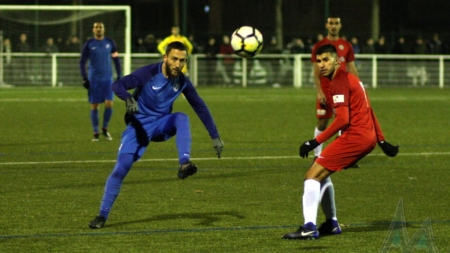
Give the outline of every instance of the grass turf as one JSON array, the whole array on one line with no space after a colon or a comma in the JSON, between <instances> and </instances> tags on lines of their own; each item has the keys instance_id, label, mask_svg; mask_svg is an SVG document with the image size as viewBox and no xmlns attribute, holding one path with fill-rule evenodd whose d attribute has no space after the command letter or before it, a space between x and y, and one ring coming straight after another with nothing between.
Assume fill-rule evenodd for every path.
<instances>
[{"instance_id":1,"label":"grass turf","mask_svg":"<svg viewBox=\"0 0 450 253\"><path fill-rule=\"evenodd\" d=\"M199 87L198 91L210 108L225 145L222 160L216 158L207 132L184 98L179 98L175 104L174 111L183 111L190 115L193 140L191 159L200 168L197 174L184 180L176 177L178 167L174 139L163 143L151 143L141 161L136 163L124 181L121 192L103 229L91 231L86 224L97 214L106 178L112 170L124 125L123 121L124 103L117 98L109 131L115 140L91 143L92 133L89 117L89 105L86 100L86 91L80 88L17 88L0 90L1 133L0 138L0 252L272 252L286 252L297 250L324 252L378 252L389 230L399 199L403 200L409 239L413 236L427 218L431 218L434 243L441 252L450 251L446 238L450 230L449 182L447 178L450 138L447 119L450 114L450 89L367 89L372 104L388 141L400 145L400 154L394 158L386 157L378 147L360 162L361 168L344 171L332 176L335 187L339 222L343 225L343 235L323 237L315 241L288 241L280 239L283 234L294 231L303 221L301 210L301 198L303 190L303 174L312 160L298 158L298 147L301 142L312 138L315 122L314 89L273 88L211 88ZM318 223L325 219L319 209ZM390 252L400 252L399 248Z\"/></svg>"}]
</instances>

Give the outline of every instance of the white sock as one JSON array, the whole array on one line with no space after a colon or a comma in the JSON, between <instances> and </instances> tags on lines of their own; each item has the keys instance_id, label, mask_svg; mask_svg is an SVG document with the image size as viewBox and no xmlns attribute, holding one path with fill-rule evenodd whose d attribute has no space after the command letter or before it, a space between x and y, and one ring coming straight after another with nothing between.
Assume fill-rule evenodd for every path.
<instances>
[{"instance_id":1,"label":"white sock","mask_svg":"<svg viewBox=\"0 0 450 253\"><path fill-rule=\"evenodd\" d=\"M305 224L309 222L316 224L317 216L317 210L319 205L320 199L320 182L317 181L312 179L309 179L304 181L304 192L302 200L303 200L303 213L305 221Z\"/></svg>"},{"instance_id":2,"label":"white sock","mask_svg":"<svg viewBox=\"0 0 450 253\"><path fill-rule=\"evenodd\" d=\"M326 178L320 182L321 192L322 197L321 198L321 206L327 220L328 219L332 219L337 220L336 209L335 201L334 186L332 182L330 177Z\"/></svg>"},{"instance_id":3,"label":"white sock","mask_svg":"<svg viewBox=\"0 0 450 253\"><path fill-rule=\"evenodd\" d=\"M314 156L317 157L321 154L322 149L323 145L321 144L315 148L314 151ZM316 127L314 131L314 138L315 138L323 132L323 131L318 130L317 127Z\"/></svg>"}]
</instances>

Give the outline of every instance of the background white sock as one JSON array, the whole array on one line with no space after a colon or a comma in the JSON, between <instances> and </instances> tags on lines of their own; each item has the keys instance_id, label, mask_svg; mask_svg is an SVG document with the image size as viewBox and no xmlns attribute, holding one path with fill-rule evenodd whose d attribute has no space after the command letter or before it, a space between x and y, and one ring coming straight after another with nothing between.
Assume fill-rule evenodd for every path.
<instances>
[{"instance_id":1,"label":"background white sock","mask_svg":"<svg viewBox=\"0 0 450 253\"><path fill-rule=\"evenodd\" d=\"M315 148L314 151L314 156L317 157L321 154L322 149L323 145L321 144ZM318 130L316 126L314 133L314 138L315 138L323 132L323 131Z\"/></svg>"},{"instance_id":2,"label":"background white sock","mask_svg":"<svg viewBox=\"0 0 450 253\"><path fill-rule=\"evenodd\" d=\"M321 188L321 196L322 194L321 202L321 206L324 213L326 217L326 219L332 219L337 220L336 212L335 197L334 186L332 182L330 177L326 178L320 182Z\"/></svg>"}]
</instances>

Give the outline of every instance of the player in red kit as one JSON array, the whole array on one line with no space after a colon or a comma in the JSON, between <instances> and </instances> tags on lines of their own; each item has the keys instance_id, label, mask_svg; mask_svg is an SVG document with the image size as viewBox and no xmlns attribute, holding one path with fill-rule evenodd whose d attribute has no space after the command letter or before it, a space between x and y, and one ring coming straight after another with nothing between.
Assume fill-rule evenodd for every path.
<instances>
[{"instance_id":1,"label":"player in red kit","mask_svg":"<svg viewBox=\"0 0 450 253\"><path fill-rule=\"evenodd\" d=\"M328 31L328 35L314 45L312 52L311 59L313 63L314 73L314 80L317 93L316 111L317 125L314 131L314 137L319 136L327 127L329 120L334 114L332 106L332 98L330 92L330 80L322 75L316 59L316 51L322 46L328 44L334 45L336 49L339 64L337 67L358 77L358 72L354 63L355 57L352 45L338 36L342 25L340 18L334 15L330 15L327 20L326 27ZM328 177L321 181L321 188L325 189L322 194L321 205L327 219L327 221L319 228L319 232L326 233L332 228L336 228L336 223L332 221L337 219L334 195L334 187L330 177ZM389 146L384 143L384 137L381 128L377 133L377 140L380 146L388 156ZM314 149L314 160L321 155L322 149L322 143ZM359 168L359 165L356 163L348 166L352 168ZM340 229L333 232L333 234L340 233Z\"/></svg>"},{"instance_id":2,"label":"player in red kit","mask_svg":"<svg viewBox=\"0 0 450 253\"><path fill-rule=\"evenodd\" d=\"M335 112L336 116L331 125L314 139L304 142L300 147L299 153L302 158L308 157L309 152L341 131L341 135L329 144L306 172L304 184L303 205L304 224L295 232L284 235L283 239L319 239L319 234L326 235L341 234L341 229L335 217L328 217L325 223L318 229L316 225L317 211L321 199L320 194L324 192L329 185L320 185L333 173L347 168L368 154L379 144L387 156L396 156L398 152L398 146L394 146L384 140L378 140L382 134L378 121L370 105L369 99L365 91L364 86L358 77L340 68L339 56L336 48L330 44L326 44L316 50L316 59L321 75L329 80L330 102Z\"/></svg>"},{"instance_id":3,"label":"player in red kit","mask_svg":"<svg viewBox=\"0 0 450 253\"><path fill-rule=\"evenodd\" d=\"M355 57L352 45L347 41L339 38L339 33L342 27L341 19L338 16L330 15L327 20L326 27L328 31L328 35L324 38L316 43L312 49L311 60L313 64L314 74L314 82L317 92L316 111L317 125L314 131L314 137L318 136L323 131L327 128L329 120L333 115L331 104L331 99L329 91L329 85L330 81L326 78L320 75L320 71L316 61L316 52L318 48L326 44L331 44L336 47L341 69L346 70L354 75L358 77L358 72L354 63ZM320 154L322 150L322 145L319 145L314 151L314 159L316 159ZM356 163L353 167L359 167Z\"/></svg>"}]
</instances>

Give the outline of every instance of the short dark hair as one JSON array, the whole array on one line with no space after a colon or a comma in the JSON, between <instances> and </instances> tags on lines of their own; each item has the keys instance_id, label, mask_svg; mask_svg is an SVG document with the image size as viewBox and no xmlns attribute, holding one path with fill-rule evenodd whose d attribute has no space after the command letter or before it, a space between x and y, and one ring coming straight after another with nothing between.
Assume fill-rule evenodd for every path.
<instances>
[{"instance_id":1,"label":"short dark hair","mask_svg":"<svg viewBox=\"0 0 450 253\"><path fill-rule=\"evenodd\" d=\"M182 51L186 51L187 53L187 49L185 45L185 44L179 41L175 41L170 43L169 43L166 49L166 50L165 54L168 55L172 49L176 49Z\"/></svg>"},{"instance_id":2,"label":"short dark hair","mask_svg":"<svg viewBox=\"0 0 450 253\"><path fill-rule=\"evenodd\" d=\"M330 44L326 44L318 48L318 50L316 52L316 56L319 55L323 54L324 53L329 53L333 55L337 55L337 51L334 45Z\"/></svg>"},{"instance_id":3,"label":"short dark hair","mask_svg":"<svg viewBox=\"0 0 450 253\"><path fill-rule=\"evenodd\" d=\"M340 16L334 13L333 14L329 14L328 17L329 18L339 18L340 20Z\"/></svg>"}]
</instances>

